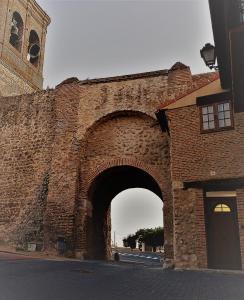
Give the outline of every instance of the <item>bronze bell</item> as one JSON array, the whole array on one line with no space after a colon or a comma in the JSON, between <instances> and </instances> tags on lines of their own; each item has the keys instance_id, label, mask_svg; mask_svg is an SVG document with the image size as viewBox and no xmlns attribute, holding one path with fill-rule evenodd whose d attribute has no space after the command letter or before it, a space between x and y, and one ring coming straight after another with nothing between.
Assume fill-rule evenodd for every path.
<instances>
[{"instance_id":1,"label":"bronze bell","mask_svg":"<svg viewBox=\"0 0 244 300\"><path fill-rule=\"evenodd\" d=\"M40 49L40 47L38 43L34 43L30 45L29 48L29 53L31 58L35 58L39 55Z\"/></svg>"},{"instance_id":2,"label":"bronze bell","mask_svg":"<svg viewBox=\"0 0 244 300\"><path fill-rule=\"evenodd\" d=\"M14 44L18 42L19 36L19 30L17 26L17 22L14 18L12 21L11 32L11 34L10 39L12 44Z\"/></svg>"},{"instance_id":3,"label":"bronze bell","mask_svg":"<svg viewBox=\"0 0 244 300\"><path fill-rule=\"evenodd\" d=\"M34 63L33 62L38 58L40 52L40 48L39 43L32 43L34 44L30 44L29 47L29 51L28 51L30 58L30 62Z\"/></svg>"}]
</instances>

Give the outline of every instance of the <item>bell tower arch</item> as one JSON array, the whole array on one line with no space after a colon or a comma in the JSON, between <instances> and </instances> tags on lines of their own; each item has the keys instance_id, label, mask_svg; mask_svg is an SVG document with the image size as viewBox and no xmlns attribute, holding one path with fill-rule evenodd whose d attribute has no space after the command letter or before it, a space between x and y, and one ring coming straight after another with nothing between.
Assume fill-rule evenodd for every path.
<instances>
[{"instance_id":1,"label":"bell tower arch","mask_svg":"<svg viewBox=\"0 0 244 300\"><path fill-rule=\"evenodd\" d=\"M38 4L35 0L1 0L0 5L0 96L11 96L33 92L43 88L43 68L47 28L50 23L50 18Z\"/></svg>"}]
</instances>

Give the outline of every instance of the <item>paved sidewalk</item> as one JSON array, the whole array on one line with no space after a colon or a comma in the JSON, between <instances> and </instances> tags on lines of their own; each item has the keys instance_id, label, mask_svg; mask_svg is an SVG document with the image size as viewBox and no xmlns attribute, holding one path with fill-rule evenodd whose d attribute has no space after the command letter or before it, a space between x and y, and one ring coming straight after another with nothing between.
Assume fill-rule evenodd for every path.
<instances>
[{"instance_id":1,"label":"paved sidewalk","mask_svg":"<svg viewBox=\"0 0 244 300\"><path fill-rule=\"evenodd\" d=\"M90 261L78 262L80 261L52 261L36 259L25 259L23 260L14 259L10 260L0 260L0 300L41 300L45 299L58 300L88 300L118 300L126 299L152 300L244 300L244 275L204 271L165 271L157 267L148 267L136 264Z\"/></svg>"}]
</instances>

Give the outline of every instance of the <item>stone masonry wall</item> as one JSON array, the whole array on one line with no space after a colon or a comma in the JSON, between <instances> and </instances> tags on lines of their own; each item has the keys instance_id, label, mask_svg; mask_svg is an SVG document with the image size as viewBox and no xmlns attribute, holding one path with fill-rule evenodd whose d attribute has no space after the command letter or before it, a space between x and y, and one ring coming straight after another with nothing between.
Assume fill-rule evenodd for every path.
<instances>
[{"instance_id":1,"label":"stone masonry wall","mask_svg":"<svg viewBox=\"0 0 244 300\"><path fill-rule=\"evenodd\" d=\"M126 156L132 160L135 155L135 150L141 152L137 157L146 164L153 165L162 178L170 177L169 173L165 174L165 170L159 160L166 150L162 150L163 145L155 150L148 148L155 145L154 135L159 138L156 145L163 141L161 133L154 114L155 108L161 101L163 95L167 96L167 76L163 75L153 77L130 80L114 81L101 83L82 82L60 85L55 92L56 122L57 123L53 148L53 158L51 166L51 175L49 189L45 228L47 233L47 242L51 248L58 236L64 236L73 248L74 237L82 240L82 230L84 230L86 215L89 209L87 191L94 172L94 168L98 168L107 161L107 158L122 158ZM79 214L79 221L75 223L80 229L79 237L74 231L74 216ZM144 146L138 146L146 139L150 139ZM168 212L172 214L172 205L169 204ZM138 126L142 126L145 132L139 131ZM117 119L113 115L121 115L125 116ZM151 128L146 131L145 127L150 123ZM133 114L138 117L127 117ZM95 151L101 151L98 156ZM89 151L86 151L88 142ZM106 134L110 131L110 137ZM104 141L101 141L103 135Z\"/></svg>"},{"instance_id":2,"label":"stone masonry wall","mask_svg":"<svg viewBox=\"0 0 244 300\"><path fill-rule=\"evenodd\" d=\"M128 112L125 114L120 114L110 118L110 119L101 123L93 129L91 133L87 136L86 143L86 162L90 164L104 162L104 160L108 160L116 158L125 158L127 157L142 160L152 165L159 166L162 168L162 172L168 173L168 164L164 169L163 162L164 154L169 155L167 140L163 139L162 133L158 125L156 124L154 119L143 114L139 113L135 114Z\"/></svg>"},{"instance_id":3,"label":"stone masonry wall","mask_svg":"<svg viewBox=\"0 0 244 300\"><path fill-rule=\"evenodd\" d=\"M178 69L176 77L171 74L169 79L167 71L162 71L104 79L92 80L80 82L76 80L61 84L53 91L42 92L18 97L1 98L0 107L1 118L0 145L3 155L0 159L1 173L0 171L1 239L14 241L42 240L44 235L45 249L53 249L58 237L64 237L71 252L78 250L82 252L82 244L86 235L86 221L91 209L87 193L90 185L99 173L113 166L129 165L140 168L154 178L162 190L165 202L164 211L167 254L173 255L173 207L172 203L169 159L168 136L160 131L154 112L161 103L170 99L176 94L180 94L181 89L186 90L190 85L185 69L183 76L187 81L182 82Z\"/></svg>"},{"instance_id":4,"label":"stone masonry wall","mask_svg":"<svg viewBox=\"0 0 244 300\"><path fill-rule=\"evenodd\" d=\"M100 122L94 126L90 132L86 137L84 149L85 153L82 159L81 178L85 181L89 178L94 179L94 169L105 164L107 168L115 166L118 161L124 161L124 163L130 165L132 161L137 162L141 162L143 169L152 168L156 170L160 176L159 185L162 191L164 199L164 209L165 239L169 245L172 245L172 218L171 191L168 141L167 134L163 135L159 127L153 118L142 113L128 111L130 112L120 112ZM87 203L90 215L92 208L92 203ZM87 190L84 189L84 194L87 195ZM89 186L89 183L82 186ZM77 245L79 248L83 245Z\"/></svg>"},{"instance_id":5,"label":"stone masonry wall","mask_svg":"<svg viewBox=\"0 0 244 300\"><path fill-rule=\"evenodd\" d=\"M20 76L14 74L16 73L12 72L6 67L4 65L0 59L0 96L14 96L24 94L28 94L34 92L34 89L24 80L20 78Z\"/></svg>"},{"instance_id":6,"label":"stone masonry wall","mask_svg":"<svg viewBox=\"0 0 244 300\"><path fill-rule=\"evenodd\" d=\"M24 244L29 241L42 241L43 237L43 216L45 208L48 188L51 155L53 135L53 104L51 97L48 93L39 93L26 96L0 98L0 171L0 208L0 238L1 240Z\"/></svg>"},{"instance_id":7,"label":"stone masonry wall","mask_svg":"<svg viewBox=\"0 0 244 300\"><path fill-rule=\"evenodd\" d=\"M206 238L205 233L204 204L203 199L203 191L200 189L190 189L186 190L180 189L174 189L173 193L174 209L174 261L176 267L181 268L207 268Z\"/></svg>"},{"instance_id":8,"label":"stone masonry wall","mask_svg":"<svg viewBox=\"0 0 244 300\"><path fill-rule=\"evenodd\" d=\"M158 71L149 73L86 81L80 82L76 80L59 85L55 91L56 123L56 129L53 147L53 158L51 166L51 174L46 215L44 225L47 239L45 244L52 248L58 236L65 237L71 248L77 247L80 251L84 242L86 217L89 213L90 209L87 192L91 183L99 173L110 167L123 164L138 166L152 174L153 178L159 178L161 188L170 186L165 183L170 181L170 175L167 168L162 163L158 164L159 156L168 154L159 147L152 159L148 157L154 150L145 151L155 144L154 134L163 143L163 135L160 136L160 129L154 114L156 109L163 101L167 101L169 97L173 97L174 87L176 95L180 93L181 88L186 90L185 83L189 89L189 82L179 83L173 75L174 85L170 84L167 71ZM162 190L168 200L168 205L165 205L164 214L169 221L168 228L168 252L173 253L172 236L173 229L172 220L173 209L170 192ZM144 128L151 118L151 129L145 132L145 138L141 132L138 137L132 136L133 126L134 119ZM90 142L90 151L86 152L87 141L90 141L90 133L95 140L105 134L105 142L101 143L98 149L93 147L96 143ZM119 128L120 121L123 129L120 137L113 135L108 138L111 133L111 129L119 131L114 127L114 123ZM90 170L87 163L96 150L103 151L101 155L96 157ZM132 145L129 152L125 143L127 133L128 137L127 143ZM138 159L134 159L136 147ZM115 149L116 139L120 144ZM144 142L149 136L150 131L150 141ZM137 145L132 141L136 137ZM142 150L138 145L142 142ZM106 122L113 119L112 123ZM97 130L97 134L92 132ZM102 146L107 143L107 147ZM157 145L160 143L158 139Z\"/></svg>"}]
</instances>

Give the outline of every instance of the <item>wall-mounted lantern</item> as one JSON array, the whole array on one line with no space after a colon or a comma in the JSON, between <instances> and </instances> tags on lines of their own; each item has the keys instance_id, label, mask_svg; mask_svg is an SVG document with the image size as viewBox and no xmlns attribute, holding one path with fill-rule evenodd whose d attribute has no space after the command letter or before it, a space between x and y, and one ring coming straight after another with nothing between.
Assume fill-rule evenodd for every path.
<instances>
[{"instance_id":1,"label":"wall-mounted lantern","mask_svg":"<svg viewBox=\"0 0 244 300\"><path fill-rule=\"evenodd\" d=\"M201 56L203 59L207 67L210 67L208 68L218 70L218 66L215 66L216 58L216 54L215 47L209 43L207 43L200 51Z\"/></svg>"}]
</instances>

